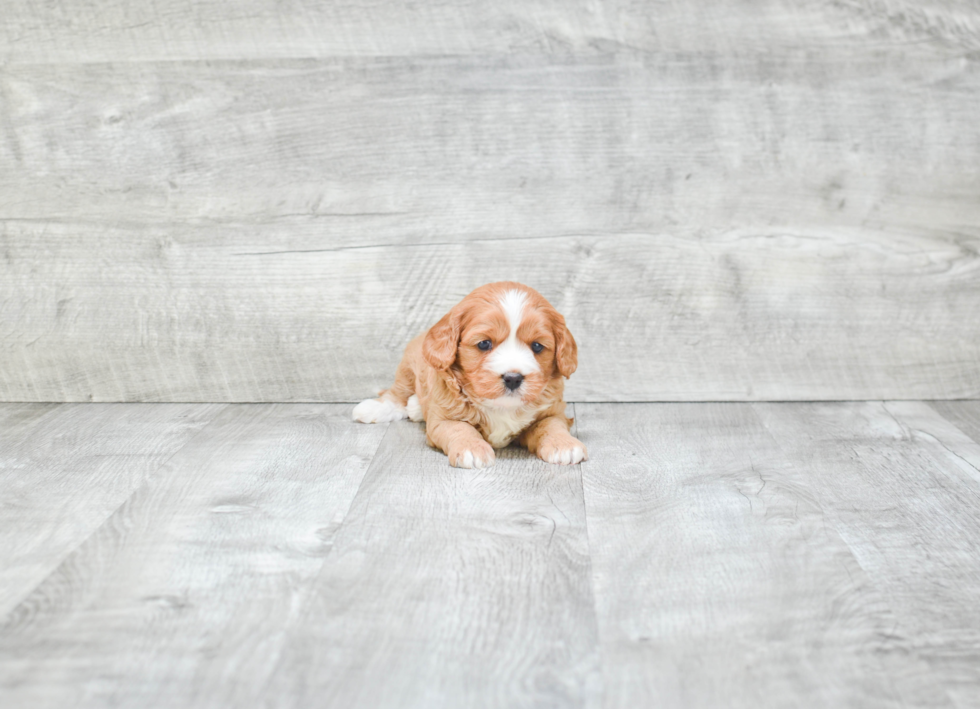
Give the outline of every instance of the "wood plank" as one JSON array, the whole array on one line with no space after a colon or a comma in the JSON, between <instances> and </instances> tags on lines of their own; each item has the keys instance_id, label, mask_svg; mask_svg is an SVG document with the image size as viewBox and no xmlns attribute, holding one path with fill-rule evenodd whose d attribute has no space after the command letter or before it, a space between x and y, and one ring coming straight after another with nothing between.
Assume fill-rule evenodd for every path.
<instances>
[{"instance_id":1,"label":"wood plank","mask_svg":"<svg viewBox=\"0 0 980 709\"><path fill-rule=\"evenodd\" d=\"M905 429L906 435L913 440L922 439L945 450L947 460L953 466L944 466L943 470L948 474L958 476L966 487L973 487L980 495L980 442L971 437L957 426L955 417L951 419L940 413L936 406L931 406L925 402L903 401L895 401L884 404L885 408ZM954 407L952 411L973 414L978 410L978 402L950 402L948 403L966 405ZM941 404L947 402L935 402Z\"/></svg>"},{"instance_id":2,"label":"wood plank","mask_svg":"<svg viewBox=\"0 0 980 709\"><path fill-rule=\"evenodd\" d=\"M53 414L62 405L54 403L0 403L0 455L28 432L40 424L43 419ZM5 466L10 465L4 462Z\"/></svg>"},{"instance_id":3,"label":"wood plank","mask_svg":"<svg viewBox=\"0 0 980 709\"><path fill-rule=\"evenodd\" d=\"M165 6L151 3L103 5L71 0L54 5L23 0L5 0L4 14L0 21L0 62L100 61L131 61L137 59L218 59L345 55L423 55L534 52L608 52L629 48L650 51L695 51L708 47L788 47L813 46L831 50L848 40L890 45L924 43L961 50L980 47L980 19L975 5L947 0L853 0L846 2L793 3L788 0L741 0L720 5L706 2L675 3L662 0L640 3L630 0L540 0L530 3L508 0L487 4L468 0L452 3L331 3L302 1L250 0L236 4L234 12L219 0L178 1Z\"/></svg>"},{"instance_id":4,"label":"wood plank","mask_svg":"<svg viewBox=\"0 0 980 709\"><path fill-rule=\"evenodd\" d=\"M832 474L821 456L802 467L767 431L750 404L674 405L577 405L579 432L591 455L583 471L607 707L951 706L949 699L915 651L915 643L896 628L897 618L833 526L811 479ZM808 412L807 406L772 405L773 416Z\"/></svg>"},{"instance_id":5,"label":"wood plank","mask_svg":"<svg viewBox=\"0 0 980 709\"><path fill-rule=\"evenodd\" d=\"M975 442L980 443L980 401L935 401L928 404L963 433L970 437Z\"/></svg>"},{"instance_id":6,"label":"wood plank","mask_svg":"<svg viewBox=\"0 0 980 709\"><path fill-rule=\"evenodd\" d=\"M230 406L154 473L97 531L86 538L0 625L0 703L4 706L354 706L786 706L975 706L980 688L975 600L980 589L978 483L968 472L974 441L918 401L853 404L576 405L577 434L589 445L592 459L581 468L553 468L508 449L491 471L456 471L423 444L420 427L404 422L385 427L352 425L347 406ZM128 440L145 451L140 416L179 406L15 405L0 406L16 437L0 435L0 501L15 448L63 461L84 448L93 456L116 456L125 431L97 423L107 410L132 427ZM48 498L35 496L19 506L44 516ZM975 415L976 403L960 402L952 408Z\"/></svg>"},{"instance_id":7,"label":"wood plank","mask_svg":"<svg viewBox=\"0 0 980 709\"><path fill-rule=\"evenodd\" d=\"M394 707L457 707L596 706L599 688L597 640L579 467L548 466L518 448L501 450L495 467L487 470L450 469L443 455L426 447L419 427L406 422L392 425L335 540L334 551L323 568L300 619L294 623L269 694L281 706Z\"/></svg>"},{"instance_id":8,"label":"wood plank","mask_svg":"<svg viewBox=\"0 0 980 709\"><path fill-rule=\"evenodd\" d=\"M0 632L0 694L6 706L58 707L67 705L165 707L254 706L278 659L285 628L302 606L308 587L331 550L333 537L349 506L367 466L386 429L351 424L349 406L299 405L228 406L206 429L159 470L118 511L8 616Z\"/></svg>"},{"instance_id":9,"label":"wood plank","mask_svg":"<svg viewBox=\"0 0 980 709\"><path fill-rule=\"evenodd\" d=\"M919 410L890 403L859 403L844 405L780 406L760 403L755 409L786 451L787 459L808 477L829 521L846 542L863 570L894 613L896 624L889 632L889 641L928 662L936 688L945 691L959 707L977 707L980 700L980 618L975 609L980 590L980 571L976 551L980 544L980 521L976 513L980 495L977 471L967 476L963 468L970 463L955 451L961 433L950 425L944 433Z\"/></svg>"},{"instance_id":10,"label":"wood plank","mask_svg":"<svg viewBox=\"0 0 980 709\"><path fill-rule=\"evenodd\" d=\"M0 218L105 225L183 223L253 227L285 218L284 226L304 225L313 248L469 238L775 226L888 226L976 234L980 139L973 120L980 72L973 64L924 46L886 51L859 45L817 54L803 50L647 54L631 52L594 56L406 57L271 61L16 65L0 72L3 125Z\"/></svg>"},{"instance_id":11,"label":"wood plank","mask_svg":"<svg viewBox=\"0 0 980 709\"><path fill-rule=\"evenodd\" d=\"M802 50L560 56L439 57L11 66L0 72L4 108L0 190L0 399L20 401L354 401L387 384L404 344L473 287L494 279L515 278L536 286L564 310L583 344L582 369L571 381L570 398L586 401L744 399L955 398L980 396L979 278L980 136L974 121L980 74L973 64L928 47L888 49L850 46L818 55Z\"/></svg>"},{"instance_id":12,"label":"wood plank","mask_svg":"<svg viewBox=\"0 0 980 709\"><path fill-rule=\"evenodd\" d=\"M576 401L830 399L980 396L980 276L980 262L970 249L980 249L980 238L837 230L811 234L728 232L686 236L635 234L528 239L242 256L236 240L189 233L164 243L138 229L104 235L98 229L69 239L26 231L6 241L19 267L0 286L0 314L8 345L0 350L0 398L17 400L200 401L356 401L389 384L406 343L433 323L472 288L489 281L514 278L536 287L563 312L580 346L579 371L568 381L568 398Z\"/></svg>"},{"instance_id":13,"label":"wood plank","mask_svg":"<svg viewBox=\"0 0 980 709\"><path fill-rule=\"evenodd\" d=\"M85 541L153 473L206 426L223 407L219 405L170 404L166 405L5 405L0 405L0 516L0 619L14 608L77 547Z\"/></svg>"}]
</instances>

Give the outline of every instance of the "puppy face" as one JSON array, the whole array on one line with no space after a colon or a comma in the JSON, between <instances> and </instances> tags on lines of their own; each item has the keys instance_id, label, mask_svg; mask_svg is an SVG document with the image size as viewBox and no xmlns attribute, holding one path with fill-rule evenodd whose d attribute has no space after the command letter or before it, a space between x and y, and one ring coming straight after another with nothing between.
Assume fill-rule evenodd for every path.
<instances>
[{"instance_id":1,"label":"puppy face","mask_svg":"<svg viewBox=\"0 0 980 709\"><path fill-rule=\"evenodd\" d=\"M439 369L450 370L467 392L487 405L502 408L515 408L524 404L533 404L551 379L573 374L577 365L577 347L560 314L536 291L517 283L505 282L482 286L466 297L428 332L423 345L423 355L429 364Z\"/></svg>"}]
</instances>

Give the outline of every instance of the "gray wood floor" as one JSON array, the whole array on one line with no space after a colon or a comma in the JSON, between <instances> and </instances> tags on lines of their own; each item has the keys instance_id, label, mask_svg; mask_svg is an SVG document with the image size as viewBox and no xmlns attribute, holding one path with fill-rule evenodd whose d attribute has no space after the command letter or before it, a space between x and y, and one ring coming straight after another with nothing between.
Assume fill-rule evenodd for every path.
<instances>
[{"instance_id":1,"label":"gray wood floor","mask_svg":"<svg viewBox=\"0 0 980 709\"><path fill-rule=\"evenodd\" d=\"M456 470L424 445L420 427L408 422L371 426L350 424L348 404L0 404L0 706L5 707L575 707L899 707L980 707L980 402L868 402L845 403L577 404L576 428L593 456L581 467L548 466L515 449L505 450L492 470Z\"/></svg>"}]
</instances>

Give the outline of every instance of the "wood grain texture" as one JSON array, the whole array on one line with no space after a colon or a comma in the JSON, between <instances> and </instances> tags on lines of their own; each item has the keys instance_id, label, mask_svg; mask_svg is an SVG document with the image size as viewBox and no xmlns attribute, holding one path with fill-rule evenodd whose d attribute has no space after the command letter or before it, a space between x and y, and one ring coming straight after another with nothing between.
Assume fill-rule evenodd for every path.
<instances>
[{"instance_id":1,"label":"wood grain texture","mask_svg":"<svg viewBox=\"0 0 980 709\"><path fill-rule=\"evenodd\" d=\"M360 427L349 422L349 406L245 406L230 406L153 476L7 617L0 633L0 699L6 707L122 706L157 707L254 706L277 662L290 619L294 619L345 515L366 468L385 431L385 426ZM38 500L29 509L42 515L48 508Z\"/></svg>"},{"instance_id":2,"label":"wood grain texture","mask_svg":"<svg viewBox=\"0 0 980 709\"><path fill-rule=\"evenodd\" d=\"M92 533L101 526L127 498L224 408L220 405L20 405L0 404L0 581L0 618L4 617Z\"/></svg>"},{"instance_id":3,"label":"wood grain texture","mask_svg":"<svg viewBox=\"0 0 980 709\"><path fill-rule=\"evenodd\" d=\"M583 365L568 394L582 401L765 399L959 398L980 396L980 265L980 132L975 125L980 76L974 57L980 6L941 0L844 0L833 2L640 3L422 4L411 11L383 4L251 1L234 12L216 2L130 8L114 3L86 12L25 0L11 0L0 19L0 209L0 399L11 401L354 401L389 382L402 345L473 287L498 278L522 279L557 301L583 342Z\"/></svg>"},{"instance_id":4,"label":"wood grain texture","mask_svg":"<svg viewBox=\"0 0 980 709\"><path fill-rule=\"evenodd\" d=\"M101 225L225 226L297 228L309 248L573 234L772 226L881 228L976 233L980 138L973 121L980 70L961 55L926 46L890 51L849 45L819 54L802 50L677 53L624 53L560 57L536 55L209 62L13 65L0 72L3 123L0 219Z\"/></svg>"},{"instance_id":5,"label":"wood grain texture","mask_svg":"<svg viewBox=\"0 0 980 709\"><path fill-rule=\"evenodd\" d=\"M349 405L3 405L0 414L0 499L4 504L0 534L28 527L32 536L13 565L4 539L0 584L18 577L25 559L51 570L0 619L0 706L5 707L341 707L578 706L591 707L978 707L980 629L977 619L980 479L969 473L977 442L936 412L948 404L907 401L798 404L576 404L576 435L590 447L591 460L581 467L548 466L518 449L501 450L496 468L478 471L449 469L444 456L425 447L420 426L406 422L370 426L351 423ZM53 476L49 471L130 468L179 428L179 411L195 436L155 469L100 523L74 526L78 540L67 549L51 543L86 499L89 512L106 500L110 482L92 475ZM977 402L952 402L949 407L975 417ZM16 481L28 481L47 494L20 494Z\"/></svg>"},{"instance_id":6,"label":"wood grain texture","mask_svg":"<svg viewBox=\"0 0 980 709\"><path fill-rule=\"evenodd\" d=\"M585 53L637 48L649 51L698 50L706 46L835 47L844 40L860 40L880 46L929 42L965 49L980 48L980 10L975 3L958 0L744 0L722 4L703 2L674 3L667 0L552 0L436 3L350 2L252 0L236 3L233 9L219 0L129 3L92 3L87 0L71 0L54 5L26 0L6 0L0 24L0 62L90 62L147 59L215 59L387 55L450 55L507 52Z\"/></svg>"},{"instance_id":7,"label":"wood grain texture","mask_svg":"<svg viewBox=\"0 0 980 709\"><path fill-rule=\"evenodd\" d=\"M749 405L736 404L678 405L577 405L579 434L592 453L583 471L607 707L775 707L779 706L844 707L951 706L925 662L916 656L913 642L896 634L896 616L831 523L811 478L827 474L820 459L804 470L780 448ZM808 412L808 406L773 405L773 412ZM792 446L805 432L797 429L788 443Z\"/></svg>"},{"instance_id":8,"label":"wood grain texture","mask_svg":"<svg viewBox=\"0 0 980 709\"><path fill-rule=\"evenodd\" d=\"M39 424L41 420L51 415L60 408L60 404L52 403L39 404L35 403L27 403L21 404L5 403L0 405L0 431L4 432L0 442L0 450L7 450L13 446L14 442L22 440L25 435ZM10 463L4 462L5 467L10 467Z\"/></svg>"},{"instance_id":9,"label":"wood grain texture","mask_svg":"<svg viewBox=\"0 0 980 709\"><path fill-rule=\"evenodd\" d=\"M550 466L515 448L503 449L493 469L469 470L449 468L444 455L426 447L419 427L404 421L392 425L335 540L334 549L308 598L308 605L291 630L271 692L279 706L396 707L459 707L596 706L599 688L597 641L579 467Z\"/></svg>"},{"instance_id":10,"label":"wood grain texture","mask_svg":"<svg viewBox=\"0 0 980 709\"><path fill-rule=\"evenodd\" d=\"M938 401L929 403L930 407L936 411L963 433L968 436L975 442L980 443L980 401Z\"/></svg>"},{"instance_id":11,"label":"wood grain texture","mask_svg":"<svg viewBox=\"0 0 980 709\"><path fill-rule=\"evenodd\" d=\"M980 471L965 472L971 463L955 448L962 444L962 433L950 425L944 433L925 405L858 403L847 405L817 405L790 407L767 404L755 405L759 415L786 452L788 461L806 475L827 516L894 615L895 623L888 631L887 644L906 651L930 664L933 687L945 693L958 707L980 707L980 618L975 609L980 589L980 565L977 561L980 522L975 511L980 500Z\"/></svg>"},{"instance_id":12,"label":"wood grain texture","mask_svg":"<svg viewBox=\"0 0 980 709\"><path fill-rule=\"evenodd\" d=\"M958 473L968 487L975 487L980 493L980 436L976 435L978 431L970 428L969 422L964 422L955 415L961 412L974 415L978 408L978 402L934 402L933 407L924 402L887 402L885 408L906 430L906 435L912 438L923 438L935 446L939 446L946 451L950 462L954 463L953 467L943 467L950 474ZM949 403L954 405L951 410L954 415L947 415L935 407L935 403L942 404ZM960 423L966 424L961 428Z\"/></svg>"},{"instance_id":13,"label":"wood grain texture","mask_svg":"<svg viewBox=\"0 0 980 709\"><path fill-rule=\"evenodd\" d=\"M98 233L67 240L29 231L7 242L18 266L13 279L0 284L6 348L0 350L0 397L15 400L275 400L359 400L389 385L405 344L481 282L512 278L534 285L563 312L579 344L580 367L567 386L570 400L844 399L876 395L974 396L980 394L980 257L980 239L841 231L828 234L721 232L679 238L669 234L475 241L463 244L255 254L264 249L200 232L164 237L159 230L131 230L114 239ZM40 248L53 255L39 263L32 255Z\"/></svg>"}]
</instances>

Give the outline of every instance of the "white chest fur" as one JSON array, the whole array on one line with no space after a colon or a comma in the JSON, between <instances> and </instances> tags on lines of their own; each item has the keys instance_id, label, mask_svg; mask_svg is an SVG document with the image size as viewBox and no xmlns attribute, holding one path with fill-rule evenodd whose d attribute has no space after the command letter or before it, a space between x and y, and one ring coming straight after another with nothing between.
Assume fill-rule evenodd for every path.
<instances>
[{"instance_id":1,"label":"white chest fur","mask_svg":"<svg viewBox=\"0 0 980 709\"><path fill-rule=\"evenodd\" d=\"M491 406L483 406L482 412L486 418L488 431L487 436L488 442L495 448L501 448L505 447L532 423L538 411L533 408L499 408Z\"/></svg>"}]
</instances>

